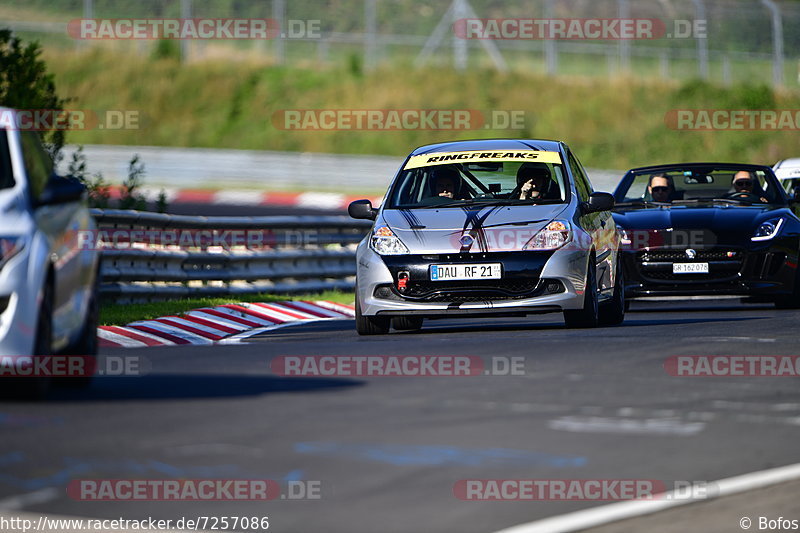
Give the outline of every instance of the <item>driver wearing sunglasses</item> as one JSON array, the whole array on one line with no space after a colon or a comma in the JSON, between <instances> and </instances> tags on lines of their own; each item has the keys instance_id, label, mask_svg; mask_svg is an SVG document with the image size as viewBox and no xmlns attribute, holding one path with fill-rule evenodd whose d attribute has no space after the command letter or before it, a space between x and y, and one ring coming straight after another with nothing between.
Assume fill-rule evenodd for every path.
<instances>
[{"instance_id":1,"label":"driver wearing sunglasses","mask_svg":"<svg viewBox=\"0 0 800 533\"><path fill-rule=\"evenodd\" d=\"M752 196L758 198L761 202L766 203L769 201L765 198L760 196L755 192L754 193L755 182L750 172L746 171L739 171L734 176L732 183L734 191L732 196L737 197L743 197Z\"/></svg>"},{"instance_id":2,"label":"driver wearing sunglasses","mask_svg":"<svg viewBox=\"0 0 800 533\"><path fill-rule=\"evenodd\" d=\"M664 174L656 174L651 177L648 187L648 191L654 202L671 203L674 189L671 179Z\"/></svg>"}]
</instances>

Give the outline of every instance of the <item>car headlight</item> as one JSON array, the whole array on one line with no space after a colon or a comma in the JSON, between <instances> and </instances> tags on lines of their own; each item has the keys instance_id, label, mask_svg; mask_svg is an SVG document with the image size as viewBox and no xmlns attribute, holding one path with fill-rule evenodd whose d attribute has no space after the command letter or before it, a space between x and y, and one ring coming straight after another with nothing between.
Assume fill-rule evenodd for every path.
<instances>
[{"instance_id":1,"label":"car headlight","mask_svg":"<svg viewBox=\"0 0 800 533\"><path fill-rule=\"evenodd\" d=\"M381 255L395 255L408 254L409 250L387 225L374 229L370 242L371 247L375 252Z\"/></svg>"},{"instance_id":2,"label":"car headlight","mask_svg":"<svg viewBox=\"0 0 800 533\"><path fill-rule=\"evenodd\" d=\"M0 236L0 269L12 258L21 252L25 248L27 240L24 236Z\"/></svg>"},{"instance_id":3,"label":"car headlight","mask_svg":"<svg viewBox=\"0 0 800 533\"><path fill-rule=\"evenodd\" d=\"M773 239L779 232L784 222L783 218L762 222L756 230L750 241L764 241Z\"/></svg>"},{"instance_id":4,"label":"car headlight","mask_svg":"<svg viewBox=\"0 0 800 533\"><path fill-rule=\"evenodd\" d=\"M619 228L620 244L624 245L628 245L632 244L632 240L628 233L625 229L621 228Z\"/></svg>"},{"instance_id":5,"label":"car headlight","mask_svg":"<svg viewBox=\"0 0 800 533\"><path fill-rule=\"evenodd\" d=\"M524 246L522 250L534 250L538 251L547 250L554 250L560 248L570 241L571 237L571 229L570 225L567 221L555 220L550 222L547 226L535 234Z\"/></svg>"}]
</instances>

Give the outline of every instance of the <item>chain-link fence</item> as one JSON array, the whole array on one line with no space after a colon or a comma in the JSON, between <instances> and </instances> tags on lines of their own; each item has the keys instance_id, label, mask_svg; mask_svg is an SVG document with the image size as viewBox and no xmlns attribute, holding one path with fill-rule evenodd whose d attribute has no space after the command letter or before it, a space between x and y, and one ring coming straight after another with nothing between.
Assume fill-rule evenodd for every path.
<instances>
[{"instance_id":1,"label":"chain-link fence","mask_svg":"<svg viewBox=\"0 0 800 533\"><path fill-rule=\"evenodd\" d=\"M800 83L800 2L783 0L411 0L269 0L27 0L25 8L12 8L13 1L0 0L5 25L42 41L44 46L115 46L142 54L152 53L159 43L152 40L76 40L66 27L74 19L271 18L280 30L270 39L230 40L183 39L170 43L186 62L211 58L261 58L277 63L308 65L348 62L353 69L369 69L384 65L406 68L427 65L472 69L523 70L558 75L662 77L672 79L705 78L725 83L744 81L790 86ZM588 21L651 21L657 31L642 37L621 38L612 32L595 39L580 33ZM517 29L527 21L558 21L567 26L567 32L534 36L505 31L514 20ZM465 21L478 24L475 35L463 35ZM568 33L574 23L579 34Z\"/></svg>"}]
</instances>

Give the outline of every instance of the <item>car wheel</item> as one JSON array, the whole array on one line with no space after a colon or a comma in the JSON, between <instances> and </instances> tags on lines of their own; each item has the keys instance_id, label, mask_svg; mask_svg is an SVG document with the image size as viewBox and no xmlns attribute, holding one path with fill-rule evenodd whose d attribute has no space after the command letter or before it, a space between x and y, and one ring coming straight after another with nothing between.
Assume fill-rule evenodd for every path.
<instances>
[{"instance_id":1,"label":"car wheel","mask_svg":"<svg viewBox=\"0 0 800 533\"><path fill-rule=\"evenodd\" d=\"M356 327L357 333L360 335L381 335L389 333L390 323L390 319L387 317L369 316L364 316L361 311L361 307L358 296L356 295L355 309Z\"/></svg>"},{"instance_id":2,"label":"car wheel","mask_svg":"<svg viewBox=\"0 0 800 533\"><path fill-rule=\"evenodd\" d=\"M589 261L589 267L587 272L584 296L584 304L582 308L577 310L564 310L564 319L567 328L592 328L597 327L599 311L597 290L596 267L593 255Z\"/></svg>"},{"instance_id":3,"label":"car wheel","mask_svg":"<svg viewBox=\"0 0 800 533\"><path fill-rule=\"evenodd\" d=\"M417 331L421 329L423 324L423 317L397 317L392 319L392 326L395 330L402 331Z\"/></svg>"},{"instance_id":4,"label":"car wheel","mask_svg":"<svg viewBox=\"0 0 800 533\"><path fill-rule=\"evenodd\" d=\"M53 288L51 280L48 279L43 290L42 300L39 309L36 330L36 336L33 349L33 356L48 356L53 354L52 345ZM43 400L47 395L50 389L52 381L49 376L37 376L35 377L5 378L0 391L4 397L22 400Z\"/></svg>"},{"instance_id":5,"label":"car wheel","mask_svg":"<svg viewBox=\"0 0 800 533\"><path fill-rule=\"evenodd\" d=\"M775 306L779 309L800 309L800 265L797 266L795 277L793 291L791 295L780 297L775 300Z\"/></svg>"},{"instance_id":6,"label":"car wheel","mask_svg":"<svg viewBox=\"0 0 800 533\"><path fill-rule=\"evenodd\" d=\"M82 356L88 358L95 358L98 353L98 341L97 332L99 321L99 273L90 298L87 314L79 339L68 347L64 352L64 354ZM72 388L88 388L91 384L93 376L91 375L76 377L70 377L57 380L57 385Z\"/></svg>"},{"instance_id":7,"label":"car wheel","mask_svg":"<svg viewBox=\"0 0 800 533\"><path fill-rule=\"evenodd\" d=\"M617 264L617 274L612 299L599 305L599 324L603 326L613 326L621 324L624 320L627 308L627 304L624 293L624 280L621 265Z\"/></svg>"}]
</instances>

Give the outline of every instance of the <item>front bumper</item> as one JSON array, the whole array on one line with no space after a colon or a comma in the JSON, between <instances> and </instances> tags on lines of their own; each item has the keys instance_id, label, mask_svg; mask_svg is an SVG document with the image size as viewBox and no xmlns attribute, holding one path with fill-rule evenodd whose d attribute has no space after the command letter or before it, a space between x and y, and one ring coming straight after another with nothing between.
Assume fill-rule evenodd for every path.
<instances>
[{"instance_id":1,"label":"front bumper","mask_svg":"<svg viewBox=\"0 0 800 533\"><path fill-rule=\"evenodd\" d=\"M582 308L588 256L587 251L564 248L546 252L498 252L492 253L379 256L362 241L358 251L357 297L364 315L401 316L415 315L433 317L468 315L473 316L515 315L552 312ZM502 267L502 280L430 281L430 266L434 264L458 264L472 264L500 263ZM401 289L398 282L401 273L408 276L405 288Z\"/></svg>"},{"instance_id":2,"label":"front bumper","mask_svg":"<svg viewBox=\"0 0 800 533\"><path fill-rule=\"evenodd\" d=\"M626 281L626 296L630 298L650 296L683 296L728 295L776 297L791 294L794 286L798 259L796 246L778 242L768 246L750 247L721 245L697 250L694 258L688 259L685 247L665 247L634 251L622 251L621 255ZM673 274L673 263L701 262L709 264L709 272L705 274Z\"/></svg>"}]
</instances>

